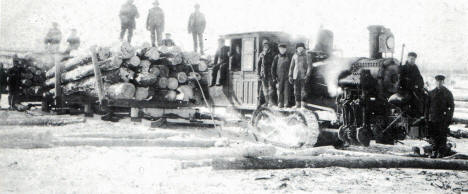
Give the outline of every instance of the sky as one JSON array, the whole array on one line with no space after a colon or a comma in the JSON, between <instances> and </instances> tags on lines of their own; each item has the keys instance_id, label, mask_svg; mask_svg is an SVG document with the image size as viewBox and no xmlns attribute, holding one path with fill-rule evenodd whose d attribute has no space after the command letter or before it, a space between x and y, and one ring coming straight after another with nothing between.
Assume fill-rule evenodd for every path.
<instances>
[{"instance_id":1,"label":"sky","mask_svg":"<svg viewBox=\"0 0 468 194\"><path fill-rule=\"evenodd\" d=\"M207 27L205 35L207 47L213 52L219 35L231 33L257 31L282 31L295 35L303 35L310 38L313 43L320 24L335 33L335 47L342 50L345 57L368 57L368 25L383 25L391 29L395 36L396 50L394 56L399 59L401 54L401 44L406 44L405 52L414 51L420 55L418 62L422 68L445 69L459 69L468 67L468 23L468 1L462 0L301 0L158 0L166 15L166 32L170 32L178 45L187 51L192 49L191 35L187 33L187 21L195 3L198 2L207 19ZM53 21L58 22L65 38L69 35L72 28L77 28L85 48L93 44L109 45L118 41L120 26L118 14L121 5L126 0L0 0L0 48L38 50L43 49L43 39ZM133 44L141 44L150 40L150 34L145 28L146 15L154 0L134 0L140 14ZM64 43L62 49L66 48Z\"/></svg>"}]
</instances>

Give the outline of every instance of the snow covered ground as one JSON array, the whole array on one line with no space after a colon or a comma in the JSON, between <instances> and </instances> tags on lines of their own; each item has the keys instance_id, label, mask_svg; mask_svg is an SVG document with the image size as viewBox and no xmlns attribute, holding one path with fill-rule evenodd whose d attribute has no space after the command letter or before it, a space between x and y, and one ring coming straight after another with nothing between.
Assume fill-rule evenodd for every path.
<instances>
[{"instance_id":1,"label":"snow covered ground","mask_svg":"<svg viewBox=\"0 0 468 194\"><path fill-rule=\"evenodd\" d=\"M173 126L168 129L151 129L141 124L133 124L126 119L118 123L104 122L94 118L83 123L57 127L19 126L0 126L0 193L211 193L382 193L439 193L468 192L468 172L458 171L411 169L350 169L337 167L317 169L253 170L213 170L210 166L210 159L217 157L232 157L241 155L245 146L252 145L251 137L241 134L242 129L233 127L223 127L222 138L218 137L217 129L182 127ZM468 139L449 139L457 144L456 150L462 153L468 154ZM82 145L70 144L71 140L75 142L90 142L109 141L114 143L99 145L94 144ZM403 146L420 145L426 143L418 140L406 140ZM27 117L21 113L2 111L1 115L7 114L12 117ZM153 142L164 140L174 146L165 147ZM197 142L209 142L206 144L184 144L183 140ZM35 142L36 148L24 142ZM277 152L294 151L277 149ZM133 144L127 142L140 142Z\"/></svg>"}]
</instances>

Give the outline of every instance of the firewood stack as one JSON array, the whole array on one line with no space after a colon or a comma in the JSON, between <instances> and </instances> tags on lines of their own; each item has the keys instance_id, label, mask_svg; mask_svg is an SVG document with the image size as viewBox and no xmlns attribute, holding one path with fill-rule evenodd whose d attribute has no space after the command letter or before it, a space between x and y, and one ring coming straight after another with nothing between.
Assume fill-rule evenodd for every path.
<instances>
[{"instance_id":1,"label":"firewood stack","mask_svg":"<svg viewBox=\"0 0 468 194\"><path fill-rule=\"evenodd\" d=\"M165 101L190 101L196 103L202 103L197 96L199 90L196 80L202 80L201 72L207 71L207 67L208 61L200 58L200 54L189 52L182 52L180 48L176 46L170 47L152 47L148 45L144 45L136 48L127 43L123 43L116 48L98 48L98 59L103 78L104 88L106 96L111 99L127 99ZM63 91L65 95L70 95L79 94L92 97L97 97L97 93L95 89L95 81L92 61L90 52L84 52L84 53L67 61L62 64L62 72L61 79ZM55 82L55 67L47 71L47 78L46 85L52 88ZM51 89L49 93L53 94L55 90Z\"/></svg>"},{"instance_id":2,"label":"firewood stack","mask_svg":"<svg viewBox=\"0 0 468 194\"><path fill-rule=\"evenodd\" d=\"M32 60L27 58L18 58L14 61L22 66L19 70L19 75L20 79L18 84L20 89L20 95L26 97L30 96L34 97L38 97L42 96L43 88L44 84L46 80L46 75L44 70L40 68L42 66L36 63Z\"/></svg>"}]
</instances>

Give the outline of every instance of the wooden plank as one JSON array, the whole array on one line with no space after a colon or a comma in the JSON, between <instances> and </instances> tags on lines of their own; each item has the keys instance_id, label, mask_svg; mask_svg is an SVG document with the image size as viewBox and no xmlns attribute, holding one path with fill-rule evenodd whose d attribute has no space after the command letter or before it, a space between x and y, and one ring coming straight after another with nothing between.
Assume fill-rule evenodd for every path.
<instances>
[{"instance_id":1,"label":"wooden plank","mask_svg":"<svg viewBox=\"0 0 468 194\"><path fill-rule=\"evenodd\" d=\"M98 95L100 105L101 104L103 104L104 98L103 83L102 79L101 70L100 71L97 55L97 48L96 46L92 46L90 49L92 54L92 60L94 67L94 73L96 81L96 88Z\"/></svg>"}]
</instances>

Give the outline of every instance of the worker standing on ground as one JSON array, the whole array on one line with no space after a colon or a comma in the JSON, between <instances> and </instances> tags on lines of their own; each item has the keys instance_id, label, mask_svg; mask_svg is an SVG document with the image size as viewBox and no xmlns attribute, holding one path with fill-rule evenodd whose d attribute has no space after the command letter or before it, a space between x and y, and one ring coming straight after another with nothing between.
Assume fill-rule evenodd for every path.
<instances>
[{"instance_id":1,"label":"worker standing on ground","mask_svg":"<svg viewBox=\"0 0 468 194\"><path fill-rule=\"evenodd\" d=\"M6 90L7 82L7 75L4 68L4 64L2 63L0 63L0 103L1 101L2 93ZM0 107L1 109L1 104Z\"/></svg>"},{"instance_id":2,"label":"worker standing on ground","mask_svg":"<svg viewBox=\"0 0 468 194\"><path fill-rule=\"evenodd\" d=\"M287 45L282 43L278 45L279 53L279 54L275 56L272 66L272 75L274 82L278 84L278 89L277 87L278 95L278 107L280 108L287 107L289 104L289 98L290 86L288 77L289 67L290 69L291 60L287 53L286 54L287 49Z\"/></svg>"},{"instance_id":3,"label":"worker standing on ground","mask_svg":"<svg viewBox=\"0 0 468 194\"><path fill-rule=\"evenodd\" d=\"M66 51L65 52L66 54L70 54L71 51L76 50L79 48L80 44L80 39L79 37L76 29L72 29L70 36L67 39L68 47Z\"/></svg>"},{"instance_id":4,"label":"worker standing on ground","mask_svg":"<svg viewBox=\"0 0 468 194\"><path fill-rule=\"evenodd\" d=\"M225 39L221 38L218 41L218 49L216 52L214 60L214 66L212 70L212 76L211 83L210 87L215 86L219 86L224 85L227 76L229 63L229 47L225 46ZM217 84L218 72L220 73L219 77L219 81Z\"/></svg>"},{"instance_id":5,"label":"worker standing on ground","mask_svg":"<svg viewBox=\"0 0 468 194\"><path fill-rule=\"evenodd\" d=\"M15 110L19 95L20 92L20 88L21 74L24 70L22 62L18 60L17 56L13 56L13 67L8 70L8 82L9 94L8 99L10 107L11 110Z\"/></svg>"},{"instance_id":6,"label":"worker standing on ground","mask_svg":"<svg viewBox=\"0 0 468 194\"><path fill-rule=\"evenodd\" d=\"M121 22L121 27L120 40L124 40L123 39L125 35L126 31L128 31L127 39L128 43L131 43L132 38L134 29L136 28L136 22L135 20L140 16L136 7L133 3L135 1L131 0L127 0L127 2L126 3L122 5L119 15Z\"/></svg>"},{"instance_id":7,"label":"worker standing on ground","mask_svg":"<svg viewBox=\"0 0 468 194\"><path fill-rule=\"evenodd\" d=\"M206 20L204 14L200 12L200 5L196 4L194 8L195 8L195 12L190 15L188 25L188 32L192 34L193 38L194 50L194 52L198 52L198 46L199 44L200 54L204 55L204 42L203 35L206 25Z\"/></svg>"},{"instance_id":8,"label":"worker standing on ground","mask_svg":"<svg viewBox=\"0 0 468 194\"><path fill-rule=\"evenodd\" d=\"M264 96L265 100L265 104L266 106L270 106L274 105L273 95L274 89L273 90L274 85L273 80L271 73L272 65L274 57L275 59L276 53L270 48L270 44L269 41L265 39L263 42L263 47L262 51L259 55L258 59L259 59L257 66L257 74L259 77L261 81L262 87L262 92Z\"/></svg>"},{"instance_id":9,"label":"worker standing on ground","mask_svg":"<svg viewBox=\"0 0 468 194\"><path fill-rule=\"evenodd\" d=\"M62 38L62 34L59 28L58 23L54 22L52 23L52 27L48 32L45 39L46 50L50 52L56 52L59 50L60 44Z\"/></svg>"},{"instance_id":10,"label":"worker standing on ground","mask_svg":"<svg viewBox=\"0 0 468 194\"><path fill-rule=\"evenodd\" d=\"M425 95L424 88L424 83L423 78L416 63L415 63L417 58L417 54L411 51L408 55L407 61L404 66L401 67L401 88L404 92L409 94L411 96L410 109L411 110L409 114L413 117L422 117L424 114Z\"/></svg>"},{"instance_id":11,"label":"worker standing on ground","mask_svg":"<svg viewBox=\"0 0 468 194\"><path fill-rule=\"evenodd\" d=\"M432 157L445 157L449 154L450 150L447 146L447 136L449 133L449 126L452 121L454 110L454 101L452 93L444 86L445 75L438 75L434 77L437 83L436 88L429 92L429 102L430 100L429 109L429 132L430 142L432 146L433 153Z\"/></svg>"},{"instance_id":12,"label":"worker standing on ground","mask_svg":"<svg viewBox=\"0 0 468 194\"><path fill-rule=\"evenodd\" d=\"M151 8L148 12L146 27L151 33L151 37L152 45L154 48L156 45L156 39L157 41L157 45L161 45L162 33L164 32L165 18L163 10L159 7L159 2L160 1L156 0L153 3L153 8Z\"/></svg>"},{"instance_id":13,"label":"worker standing on ground","mask_svg":"<svg viewBox=\"0 0 468 194\"><path fill-rule=\"evenodd\" d=\"M305 48L305 43L296 43L296 51L294 55L291 60L291 63L289 73L289 82L294 85L294 93L296 104L296 108L301 108L304 100L305 100L306 93L305 84L308 79L308 75L310 75L311 68L311 64L308 64L307 59Z\"/></svg>"}]
</instances>

